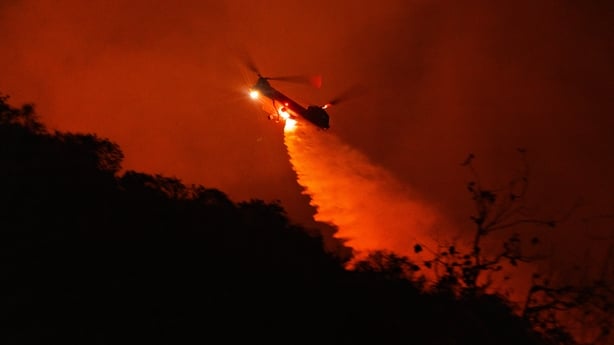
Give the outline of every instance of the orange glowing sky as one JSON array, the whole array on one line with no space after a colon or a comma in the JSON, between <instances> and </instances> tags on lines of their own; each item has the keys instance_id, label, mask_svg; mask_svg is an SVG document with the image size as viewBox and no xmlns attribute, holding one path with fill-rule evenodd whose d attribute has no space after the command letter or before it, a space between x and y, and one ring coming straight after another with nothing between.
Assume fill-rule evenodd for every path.
<instances>
[{"instance_id":1,"label":"orange glowing sky","mask_svg":"<svg viewBox=\"0 0 614 345\"><path fill-rule=\"evenodd\" d=\"M561 244L583 241L590 245L596 237L612 240L611 223L586 225L578 221L581 216L614 215L614 135L614 84L612 37L613 6L608 2L534 1L493 2L489 1L379 1L377 6L367 6L358 1L243 1L207 2L197 1L13 0L0 3L0 27L3 49L0 59L0 92L10 95L13 103L34 102L48 127L65 131L93 132L119 143L126 156L124 168L179 177L185 182L219 188L237 201L252 198L280 200L292 218L307 224L314 211L300 187L288 159L281 126L267 120L260 107L247 98L247 89L255 80L237 58L237 49L246 49L265 75L320 73L324 76L322 89L280 83L274 85L302 104L323 104L356 82L367 86L366 94L329 110L333 134L410 187L422 203L438 209L460 228L469 226L468 215L472 210L464 187L468 177L458 164L472 151L478 158L476 163L486 181L503 182L516 166L516 147L527 148L532 166L531 200L545 213L565 209L580 200L583 206L574 220L553 237Z\"/></svg>"}]
</instances>

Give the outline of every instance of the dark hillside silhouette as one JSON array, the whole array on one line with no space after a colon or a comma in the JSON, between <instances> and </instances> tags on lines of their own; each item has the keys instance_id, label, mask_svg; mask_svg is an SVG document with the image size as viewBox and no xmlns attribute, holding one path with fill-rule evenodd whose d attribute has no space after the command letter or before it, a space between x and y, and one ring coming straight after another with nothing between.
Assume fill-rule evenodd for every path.
<instances>
[{"instance_id":1,"label":"dark hillside silhouette","mask_svg":"<svg viewBox=\"0 0 614 345\"><path fill-rule=\"evenodd\" d=\"M281 205L257 200L234 203L221 191L200 186L185 186L179 179L130 171L120 174L123 155L117 144L92 134L50 133L38 119L32 106L12 107L5 97L0 98L0 234L1 300L0 344L224 344L237 343L334 344L544 344L526 322L515 316L502 298L482 294L466 300L443 294L425 293L403 273L405 261L386 261L386 257L372 257L353 271L345 270L342 260L324 250L321 239L289 221Z\"/></svg>"}]
</instances>

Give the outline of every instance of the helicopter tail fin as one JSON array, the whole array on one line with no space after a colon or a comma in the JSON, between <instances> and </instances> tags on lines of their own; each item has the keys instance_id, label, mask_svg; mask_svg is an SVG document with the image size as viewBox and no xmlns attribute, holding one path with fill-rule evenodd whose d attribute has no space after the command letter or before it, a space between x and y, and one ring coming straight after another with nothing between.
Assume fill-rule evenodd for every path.
<instances>
[{"instance_id":1,"label":"helicopter tail fin","mask_svg":"<svg viewBox=\"0 0 614 345\"><path fill-rule=\"evenodd\" d=\"M322 76L320 75L313 75L315 76L311 76L309 81L311 85L317 88L321 88L322 84Z\"/></svg>"}]
</instances>

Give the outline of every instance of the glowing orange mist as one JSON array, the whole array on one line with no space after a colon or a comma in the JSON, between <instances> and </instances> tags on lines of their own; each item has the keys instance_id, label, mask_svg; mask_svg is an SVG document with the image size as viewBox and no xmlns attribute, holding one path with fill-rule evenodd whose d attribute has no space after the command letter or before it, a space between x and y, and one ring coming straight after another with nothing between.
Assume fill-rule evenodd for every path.
<instances>
[{"instance_id":1,"label":"glowing orange mist","mask_svg":"<svg viewBox=\"0 0 614 345\"><path fill-rule=\"evenodd\" d=\"M295 130L297 126L297 121L293 119L287 118L289 119L286 119L284 127L284 132L291 132Z\"/></svg>"},{"instance_id":2,"label":"glowing orange mist","mask_svg":"<svg viewBox=\"0 0 614 345\"><path fill-rule=\"evenodd\" d=\"M293 130L285 130L285 141L299 184L304 187L304 193L311 197L311 205L318 209L314 217L318 221L329 223L338 227L336 237L347 240L346 244L356 250L358 258L368 250L383 249L410 256L414 245L417 241L434 248L438 218L435 210L419 200L417 196L385 170L372 164L364 155L340 141L336 136L329 132L318 131L313 126L299 122L293 124Z\"/></svg>"}]
</instances>

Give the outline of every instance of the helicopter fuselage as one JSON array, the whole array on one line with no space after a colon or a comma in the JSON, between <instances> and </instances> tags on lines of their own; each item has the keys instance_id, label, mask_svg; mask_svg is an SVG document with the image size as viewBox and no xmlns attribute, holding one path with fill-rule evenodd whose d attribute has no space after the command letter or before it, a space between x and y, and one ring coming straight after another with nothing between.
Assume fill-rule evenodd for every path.
<instances>
[{"instance_id":1,"label":"helicopter fuselage","mask_svg":"<svg viewBox=\"0 0 614 345\"><path fill-rule=\"evenodd\" d=\"M329 115L322 106L310 105L306 108L271 86L267 79L260 76L255 85L251 88L250 93L252 98L260 100L265 110L270 114L269 118L274 117L281 120L302 118L321 129L329 129Z\"/></svg>"}]
</instances>

